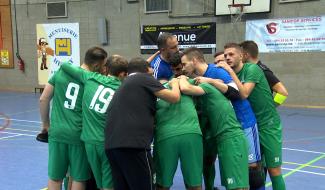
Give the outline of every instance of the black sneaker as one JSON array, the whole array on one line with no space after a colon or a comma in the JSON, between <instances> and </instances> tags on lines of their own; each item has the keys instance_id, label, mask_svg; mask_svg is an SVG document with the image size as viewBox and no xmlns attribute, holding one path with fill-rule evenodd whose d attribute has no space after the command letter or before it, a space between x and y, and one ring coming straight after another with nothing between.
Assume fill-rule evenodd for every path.
<instances>
[{"instance_id":1,"label":"black sneaker","mask_svg":"<svg viewBox=\"0 0 325 190\"><path fill-rule=\"evenodd\" d=\"M48 143L48 132L42 132L38 134L36 138L36 140L41 142Z\"/></svg>"}]
</instances>

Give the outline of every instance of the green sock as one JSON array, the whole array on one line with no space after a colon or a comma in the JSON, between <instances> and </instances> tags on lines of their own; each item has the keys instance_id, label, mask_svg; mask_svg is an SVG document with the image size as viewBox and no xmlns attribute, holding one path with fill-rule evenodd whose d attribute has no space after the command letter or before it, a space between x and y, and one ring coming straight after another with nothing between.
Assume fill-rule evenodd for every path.
<instances>
[{"instance_id":1,"label":"green sock","mask_svg":"<svg viewBox=\"0 0 325 190\"><path fill-rule=\"evenodd\" d=\"M213 165L208 165L210 166L205 166L203 172L205 187L206 190L213 190L214 188L215 171L215 166Z\"/></svg>"},{"instance_id":2,"label":"green sock","mask_svg":"<svg viewBox=\"0 0 325 190\"><path fill-rule=\"evenodd\" d=\"M284 180L282 175L278 175L280 176L271 176L272 186L273 190L284 190L286 189Z\"/></svg>"}]
</instances>

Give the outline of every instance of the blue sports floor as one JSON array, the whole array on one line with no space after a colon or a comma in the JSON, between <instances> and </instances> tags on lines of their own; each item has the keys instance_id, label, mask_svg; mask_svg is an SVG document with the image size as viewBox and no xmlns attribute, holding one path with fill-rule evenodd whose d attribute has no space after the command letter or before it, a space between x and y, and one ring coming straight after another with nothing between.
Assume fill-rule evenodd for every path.
<instances>
[{"instance_id":1,"label":"blue sports floor","mask_svg":"<svg viewBox=\"0 0 325 190\"><path fill-rule=\"evenodd\" d=\"M35 141L35 135L39 132L40 128L39 105L38 100L40 95L32 93L19 93L0 91L0 113L7 115L11 120L10 126L4 130L0 130L0 190L39 190L47 187L47 161L48 155L47 144ZM283 162L283 173L288 190L325 190L325 109L297 109L281 107L277 109L281 115L283 128ZM178 170L174 179L174 184L171 189L185 189L183 184L181 172ZM216 186L220 186L219 175L218 175L215 182ZM4 118L0 115L0 129L4 122ZM268 189L272 189L268 183Z\"/></svg>"}]
</instances>

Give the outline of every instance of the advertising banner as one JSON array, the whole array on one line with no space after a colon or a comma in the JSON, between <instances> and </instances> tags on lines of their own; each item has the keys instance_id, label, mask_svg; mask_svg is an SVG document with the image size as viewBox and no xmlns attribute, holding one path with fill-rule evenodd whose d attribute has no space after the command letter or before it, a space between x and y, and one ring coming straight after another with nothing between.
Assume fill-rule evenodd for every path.
<instances>
[{"instance_id":1,"label":"advertising banner","mask_svg":"<svg viewBox=\"0 0 325 190\"><path fill-rule=\"evenodd\" d=\"M190 47L195 47L203 49L204 52L211 51L216 48L216 23L201 23L199 24L183 24L161 25L143 25L141 28L141 53L152 53L158 50L157 45L157 39L160 34L164 32L168 32L173 34L177 37L179 44L179 48L182 49Z\"/></svg>"},{"instance_id":2,"label":"advertising banner","mask_svg":"<svg viewBox=\"0 0 325 190\"><path fill-rule=\"evenodd\" d=\"M246 21L246 40L253 40L258 44L260 52L300 52L321 51L325 51L325 16L316 16L312 17L304 17L292 18L276 19L258 20Z\"/></svg>"},{"instance_id":3,"label":"advertising banner","mask_svg":"<svg viewBox=\"0 0 325 190\"><path fill-rule=\"evenodd\" d=\"M65 62L69 62L75 65L80 65L80 55L79 32L79 23L57 23L55 24L37 24L37 39L38 73L38 80L40 85L46 84L49 78L58 70L60 65Z\"/></svg>"}]
</instances>

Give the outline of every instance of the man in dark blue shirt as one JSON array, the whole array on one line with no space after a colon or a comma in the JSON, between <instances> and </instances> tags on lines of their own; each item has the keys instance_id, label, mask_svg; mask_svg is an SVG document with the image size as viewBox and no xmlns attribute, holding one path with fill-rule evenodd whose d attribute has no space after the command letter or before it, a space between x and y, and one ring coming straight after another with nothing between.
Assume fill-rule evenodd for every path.
<instances>
[{"instance_id":1,"label":"man in dark blue shirt","mask_svg":"<svg viewBox=\"0 0 325 190\"><path fill-rule=\"evenodd\" d=\"M178 42L176 36L170 33L163 33L161 34L160 34L157 40L157 45L160 52L150 63L150 65L153 69L153 76L157 79L164 79L169 80L173 75L173 74L170 63L170 59L172 55L173 54L179 51L178 46Z\"/></svg>"}]
</instances>

